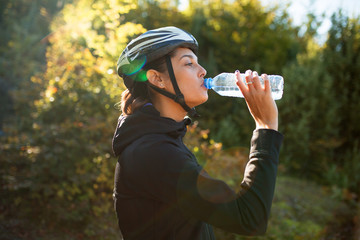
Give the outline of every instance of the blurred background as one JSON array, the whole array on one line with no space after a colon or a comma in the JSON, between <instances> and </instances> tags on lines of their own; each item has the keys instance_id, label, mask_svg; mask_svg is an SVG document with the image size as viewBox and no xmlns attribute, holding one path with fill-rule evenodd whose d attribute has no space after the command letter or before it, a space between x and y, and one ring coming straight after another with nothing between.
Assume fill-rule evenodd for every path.
<instances>
[{"instance_id":1,"label":"blurred background","mask_svg":"<svg viewBox=\"0 0 360 240\"><path fill-rule=\"evenodd\" d=\"M300 1L295 2L246 0L1 0L0 11L0 239L26 240L31 239L121 239L112 203L113 174L116 161L112 153L111 140L120 111L116 106L124 87L116 73L116 60L129 40L149 29L173 25L191 32L200 43L199 60L210 76L226 71L254 69L260 73L284 75L285 85L283 98L277 102L279 111L280 130L285 136L281 156L276 191L268 230L265 236L250 239L276 240L303 239L360 239L360 26L359 1ZM221 97L210 91L209 101L196 109L202 117L194 120L184 140L211 175L222 179L236 189L239 185L247 158L249 144L254 125L243 99ZM217 240L240 240L249 239L216 229Z\"/></svg>"}]
</instances>

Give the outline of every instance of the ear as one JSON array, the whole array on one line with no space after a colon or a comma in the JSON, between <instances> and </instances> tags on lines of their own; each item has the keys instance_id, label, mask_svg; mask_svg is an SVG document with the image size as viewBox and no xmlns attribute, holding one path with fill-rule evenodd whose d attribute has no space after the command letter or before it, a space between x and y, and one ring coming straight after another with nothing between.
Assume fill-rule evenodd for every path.
<instances>
[{"instance_id":1,"label":"ear","mask_svg":"<svg viewBox=\"0 0 360 240\"><path fill-rule=\"evenodd\" d=\"M153 85L154 85L159 88L165 88L165 84L163 79L160 77L160 73L158 71L151 69L147 71L146 75L149 82Z\"/></svg>"}]
</instances>

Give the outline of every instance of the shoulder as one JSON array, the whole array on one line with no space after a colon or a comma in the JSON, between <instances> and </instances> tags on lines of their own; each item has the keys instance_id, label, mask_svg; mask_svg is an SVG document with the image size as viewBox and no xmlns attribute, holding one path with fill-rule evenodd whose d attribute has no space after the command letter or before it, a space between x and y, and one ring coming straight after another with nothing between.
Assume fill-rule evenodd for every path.
<instances>
[{"instance_id":1,"label":"shoulder","mask_svg":"<svg viewBox=\"0 0 360 240\"><path fill-rule=\"evenodd\" d=\"M193 157L189 150L185 146L179 139L175 139L171 137L164 134L152 134L143 137L142 139L139 139L137 146L138 150L134 156L144 159L151 159L153 162L166 164L170 159L172 165L176 164L180 164L182 162L191 160Z\"/></svg>"}]
</instances>

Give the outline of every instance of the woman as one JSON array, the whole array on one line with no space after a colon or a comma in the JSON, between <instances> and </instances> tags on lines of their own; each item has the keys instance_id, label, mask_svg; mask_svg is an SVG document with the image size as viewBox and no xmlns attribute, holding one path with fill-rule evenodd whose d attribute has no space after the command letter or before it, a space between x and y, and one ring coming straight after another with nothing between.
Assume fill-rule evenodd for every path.
<instances>
[{"instance_id":1,"label":"woman","mask_svg":"<svg viewBox=\"0 0 360 240\"><path fill-rule=\"evenodd\" d=\"M250 158L246 168L241 191L237 194L222 181L210 177L197 162L196 158L181 141L191 120L184 117L188 114L195 115L194 107L203 103L208 99L207 90L204 86L205 69L198 63L196 53L198 45L193 35L174 27L167 27L148 31L131 41L121 55L118 62L118 72L128 89L123 93L122 111L113 140L113 150L118 159L115 172L114 200L119 226L125 240L150 239L158 240L167 239L195 240L215 239L211 225L239 234L250 235L265 234L273 197L279 152L282 136L278 131L277 108L271 96L269 82L265 74L265 88L261 86L256 72L246 71L246 85L241 81L236 82L245 97L248 107L256 123L251 142ZM237 79L240 80L240 73L236 71Z\"/></svg>"}]
</instances>

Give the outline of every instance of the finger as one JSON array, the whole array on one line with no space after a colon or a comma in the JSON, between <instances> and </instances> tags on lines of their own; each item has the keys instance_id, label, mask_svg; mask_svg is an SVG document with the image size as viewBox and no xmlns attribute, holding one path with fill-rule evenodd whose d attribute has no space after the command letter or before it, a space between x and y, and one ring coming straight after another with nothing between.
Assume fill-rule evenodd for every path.
<instances>
[{"instance_id":1,"label":"finger","mask_svg":"<svg viewBox=\"0 0 360 240\"><path fill-rule=\"evenodd\" d=\"M239 88L244 96L247 94L248 90L248 89L242 78L239 70L236 70L235 73L237 82L236 83Z\"/></svg>"},{"instance_id":2,"label":"finger","mask_svg":"<svg viewBox=\"0 0 360 240\"><path fill-rule=\"evenodd\" d=\"M270 92L271 90L270 82L267 74L262 74L261 76L264 81L264 86L265 92Z\"/></svg>"},{"instance_id":3,"label":"finger","mask_svg":"<svg viewBox=\"0 0 360 240\"><path fill-rule=\"evenodd\" d=\"M245 80L247 87L249 90L254 88L253 83L252 71L251 70L247 70L245 73Z\"/></svg>"},{"instance_id":4,"label":"finger","mask_svg":"<svg viewBox=\"0 0 360 240\"><path fill-rule=\"evenodd\" d=\"M252 75L252 79L253 85L255 89L261 89L261 85L258 73L255 71L254 71Z\"/></svg>"}]
</instances>

